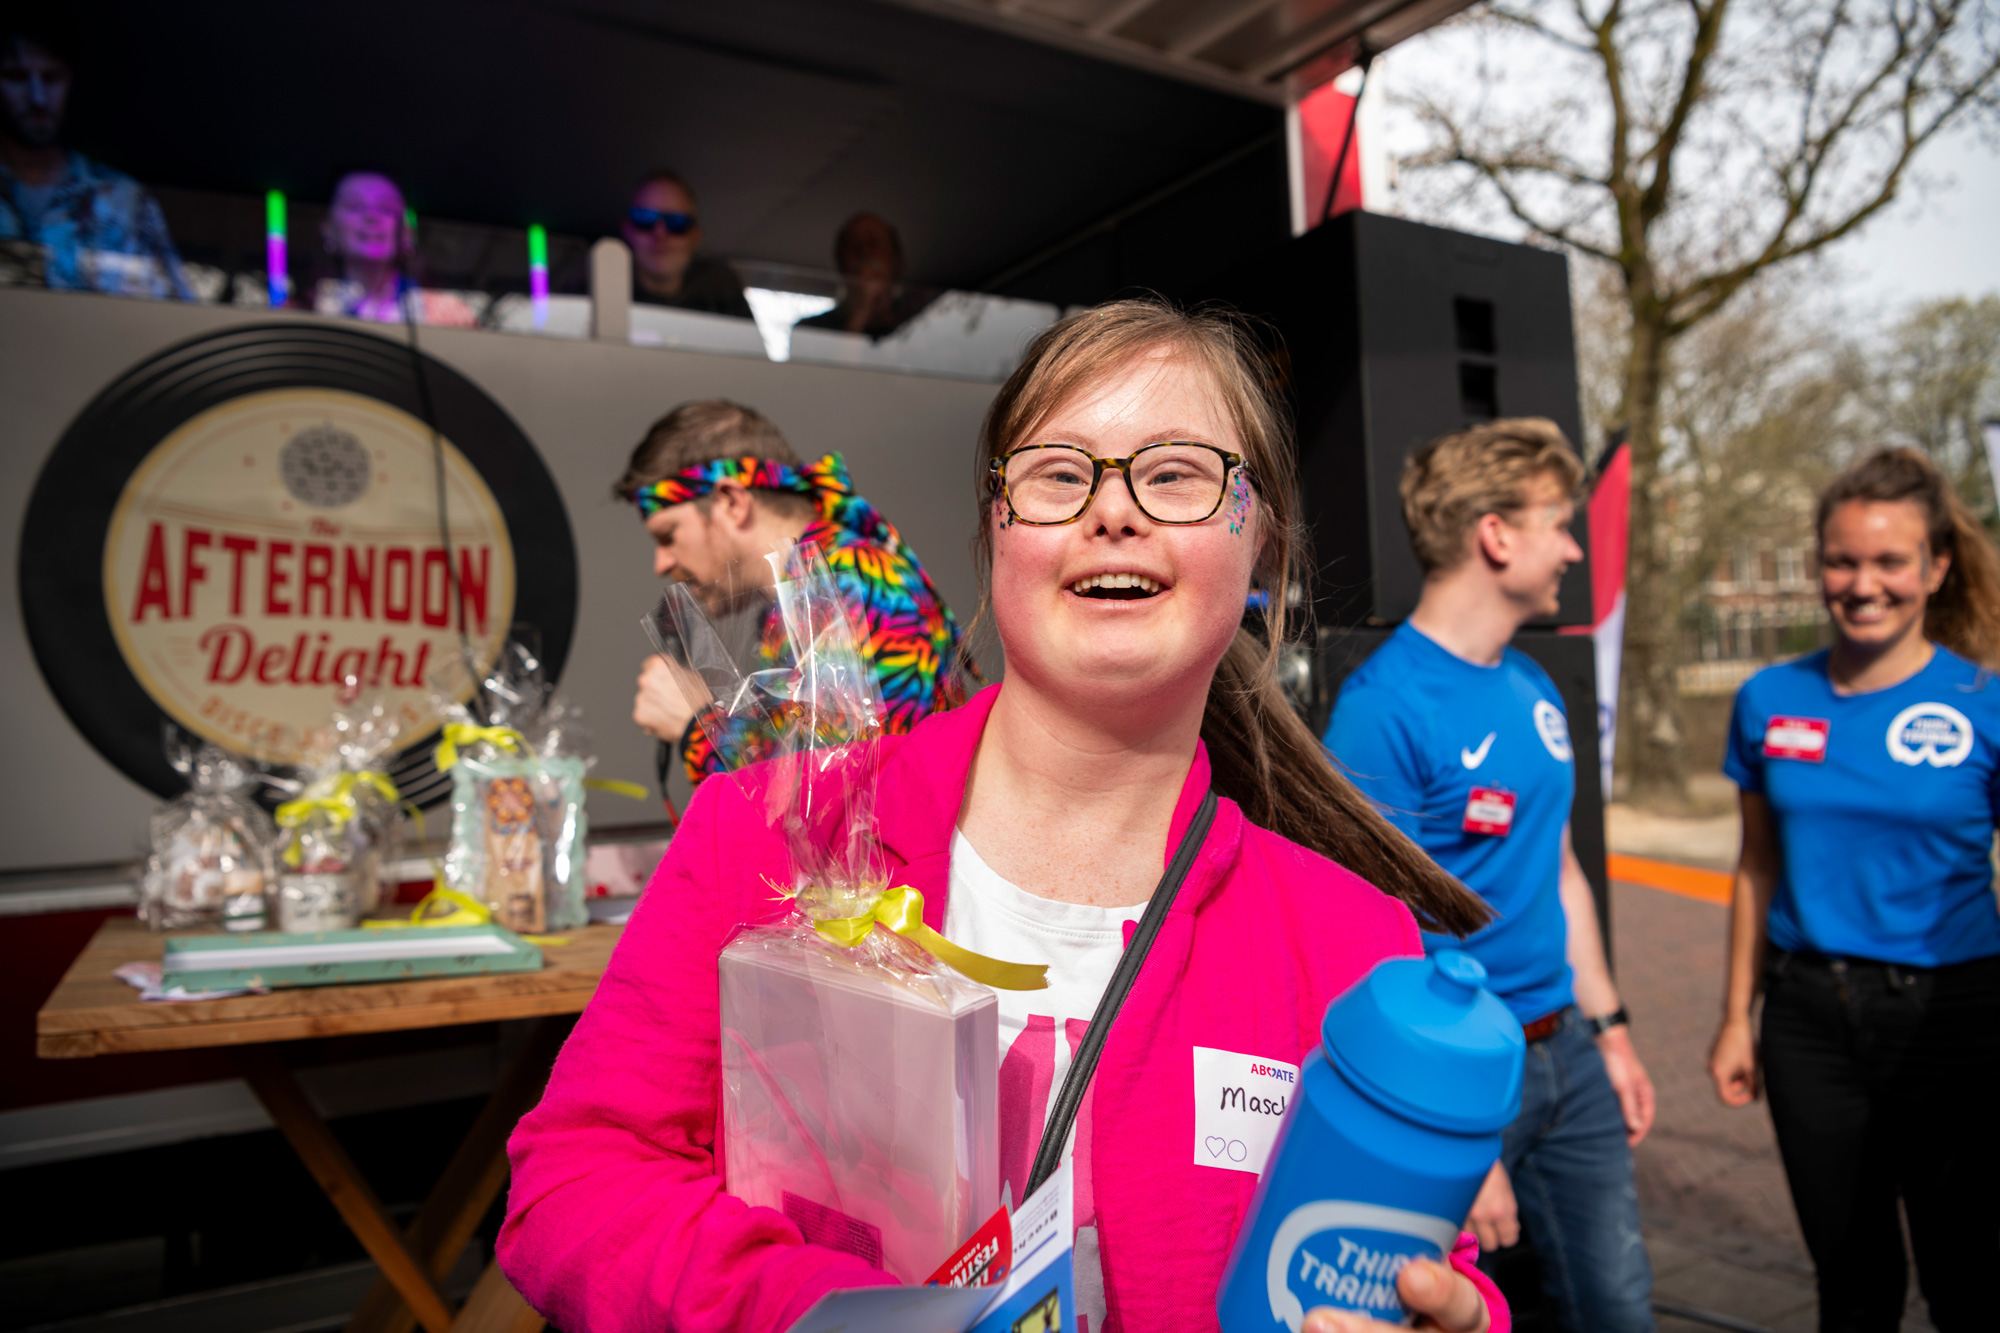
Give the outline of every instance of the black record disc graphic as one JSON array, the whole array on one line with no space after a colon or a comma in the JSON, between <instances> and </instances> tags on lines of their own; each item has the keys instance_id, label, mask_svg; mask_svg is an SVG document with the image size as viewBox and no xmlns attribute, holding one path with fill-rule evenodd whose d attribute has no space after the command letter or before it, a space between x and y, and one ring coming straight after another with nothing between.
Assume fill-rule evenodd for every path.
<instances>
[{"instance_id":1,"label":"black record disc graphic","mask_svg":"<svg viewBox=\"0 0 2000 1333\"><path fill-rule=\"evenodd\" d=\"M376 400L432 428L474 468L502 515L514 559L513 621L535 627L548 680L558 679L572 642L578 598L578 566L572 531L553 477L524 432L498 403L460 372L402 343L339 326L288 321L241 326L182 342L135 366L103 390L66 429L37 479L23 525L19 566L24 622L38 665L58 701L84 737L118 769L163 798L180 794L186 781L165 762L161 737L169 717L130 669L110 622L105 591L105 551L114 515L128 483L163 439L200 414L248 395L286 389L334 390ZM372 484L361 444L337 428L314 428L289 443L279 464L283 486L309 512L335 513ZM449 788L428 760L433 737L407 747L390 770L407 797L429 804Z\"/></svg>"}]
</instances>

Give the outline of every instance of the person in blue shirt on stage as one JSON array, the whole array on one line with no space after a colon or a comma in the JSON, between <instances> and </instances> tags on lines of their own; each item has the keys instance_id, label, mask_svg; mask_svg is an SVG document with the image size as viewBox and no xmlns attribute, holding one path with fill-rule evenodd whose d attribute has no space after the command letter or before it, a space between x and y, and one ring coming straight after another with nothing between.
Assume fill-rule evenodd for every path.
<instances>
[{"instance_id":1,"label":"person in blue shirt on stage","mask_svg":"<svg viewBox=\"0 0 2000 1333\"><path fill-rule=\"evenodd\" d=\"M1402 508L1426 582L1416 611L1343 684L1324 743L1386 816L1495 910L1494 922L1463 941L1426 937L1427 947L1465 948L1484 964L1494 990L1521 1021L1530 1044L1521 1111L1467 1223L1488 1250L1516 1243L1523 1223L1542 1262L1547 1297L1568 1333L1623 1333L1653 1329L1650 1265L1641 1239L1631 1149L1651 1128L1654 1089L1632 1046L1624 1012L1608 967L1590 886L1571 848L1569 824L1575 777L1567 722L1558 690L1538 665L1508 644L1522 624L1557 612L1560 577L1583 554L1568 530L1585 470L1559 429L1548 420L1499 420L1433 441L1410 456L1401 481Z\"/></svg>"},{"instance_id":2,"label":"person in blue shirt on stage","mask_svg":"<svg viewBox=\"0 0 2000 1333\"><path fill-rule=\"evenodd\" d=\"M190 300L194 297L157 201L131 178L62 144L62 127L66 115L77 36L75 18L60 5L10 5L0 15L0 282L155 299Z\"/></svg>"},{"instance_id":3,"label":"person in blue shirt on stage","mask_svg":"<svg viewBox=\"0 0 2000 1333\"><path fill-rule=\"evenodd\" d=\"M1887 449L1835 478L1817 504L1821 592L1836 635L1831 648L1759 671L1738 691L1723 769L1740 787L1742 838L1733 903L1725 1015L1711 1054L1711 1074L1726 1105L1745 1106L1764 1088L1803 1234L1817 1269L1821 1330L1889 1331L1901 1327L1907 1290L1904 1218L1932 1323L1943 1333L1999 1326L1989 1280L2000 1264L2000 1135L1994 1124L2000 1084L2000 908L1995 908L1993 855L2000 777L2000 555L1935 466L1916 450ZM1761 1035L1751 1016L1762 991Z\"/></svg>"}]
</instances>

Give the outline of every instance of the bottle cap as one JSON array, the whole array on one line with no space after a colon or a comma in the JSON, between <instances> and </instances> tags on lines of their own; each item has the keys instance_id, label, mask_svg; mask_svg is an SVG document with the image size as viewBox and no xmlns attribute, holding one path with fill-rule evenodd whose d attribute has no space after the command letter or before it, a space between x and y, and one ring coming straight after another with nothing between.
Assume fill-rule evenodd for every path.
<instances>
[{"instance_id":1,"label":"bottle cap","mask_svg":"<svg viewBox=\"0 0 2000 1333\"><path fill-rule=\"evenodd\" d=\"M1518 1115L1525 1049L1521 1024L1498 998L1484 988L1485 968L1469 954L1445 949L1428 958L1387 959L1328 1007L1321 1030L1328 1060L1356 1087L1387 1110L1419 1123L1451 1132L1484 1133L1502 1128Z\"/></svg>"}]
</instances>

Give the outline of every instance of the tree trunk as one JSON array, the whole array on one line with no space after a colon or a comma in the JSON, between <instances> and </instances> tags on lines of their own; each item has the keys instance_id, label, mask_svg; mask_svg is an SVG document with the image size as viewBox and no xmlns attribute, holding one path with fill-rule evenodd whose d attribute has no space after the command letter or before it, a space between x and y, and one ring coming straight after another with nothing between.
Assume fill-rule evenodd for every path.
<instances>
[{"instance_id":1,"label":"tree trunk","mask_svg":"<svg viewBox=\"0 0 2000 1333\"><path fill-rule=\"evenodd\" d=\"M1630 799L1642 803L1679 805L1686 801L1687 761L1676 674L1680 615L1670 562L1667 515L1662 512L1659 478L1661 450L1659 414L1667 339L1662 319L1635 308L1624 374L1623 412L1631 453L1630 547L1628 568L1623 690L1630 719Z\"/></svg>"}]
</instances>

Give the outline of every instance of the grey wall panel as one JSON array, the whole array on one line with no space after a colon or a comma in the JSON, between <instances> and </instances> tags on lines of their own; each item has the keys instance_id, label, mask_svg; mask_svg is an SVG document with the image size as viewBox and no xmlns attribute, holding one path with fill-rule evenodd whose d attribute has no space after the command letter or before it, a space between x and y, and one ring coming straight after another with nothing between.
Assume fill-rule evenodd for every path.
<instances>
[{"instance_id":1,"label":"grey wall panel","mask_svg":"<svg viewBox=\"0 0 2000 1333\"><path fill-rule=\"evenodd\" d=\"M597 738L598 773L651 784L654 746L628 722L634 679L646 650L636 623L658 595L647 541L634 512L612 498L608 488L646 426L676 403L695 397L732 397L769 414L803 455L843 450L861 491L900 527L963 620L977 605L971 556L973 448L978 422L994 390L990 385L654 349L447 330L423 330L423 349L471 378L513 415L541 452L554 475L576 535L581 581L577 632L562 686L586 711ZM271 318L271 312L136 302L94 296L0 289L0 629L0 730L9 754L0 807L0 871L117 861L142 854L153 799L98 756L70 726L41 677L24 635L18 592L18 548L26 499L43 462L72 418L117 375L168 345L217 329ZM589 814L599 828L651 822L658 807L593 793Z\"/></svg>"}]
</instances>

